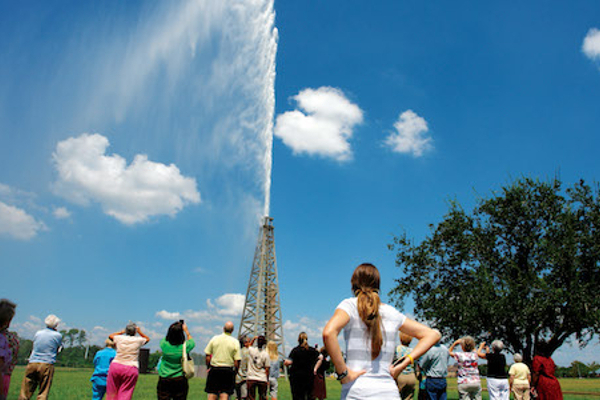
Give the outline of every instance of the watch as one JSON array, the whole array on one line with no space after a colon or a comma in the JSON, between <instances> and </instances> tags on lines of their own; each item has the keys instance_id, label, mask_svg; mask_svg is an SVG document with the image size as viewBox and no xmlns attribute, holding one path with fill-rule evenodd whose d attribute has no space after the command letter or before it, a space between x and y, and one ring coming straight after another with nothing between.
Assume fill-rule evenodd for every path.
<instances>
[{"instance_id":1,"label":"watch","mask_svg":"<svg viewBox=\"0 0 600 400\"><path fill-rule=\"evenodd\" d=\"M337 380L340 381L344 379L344 378L348 376L348 369L346 369L343 373L339 374L338 373Z\"/></svg>"}]
</instances>

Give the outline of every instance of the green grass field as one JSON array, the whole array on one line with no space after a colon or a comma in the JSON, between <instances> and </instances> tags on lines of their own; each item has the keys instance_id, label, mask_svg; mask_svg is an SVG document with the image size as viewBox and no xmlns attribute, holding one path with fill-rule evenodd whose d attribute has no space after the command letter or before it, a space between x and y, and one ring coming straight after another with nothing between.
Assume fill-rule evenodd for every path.
<instances>
[{"instance_id":1,"label":"green grass field","mask_svg":"<svg viewBox=\"0 0 600 400\"><path fill-rule=\"evenodd\" d=\"M57 368L49 398L60 400L76 400L91 399L91 384L89 380L92 373L92 369L79 369ZM578 395L564 394L565 400L600 400L600 379L561 379L561 386L565 392L586 392L590 395ZM158 375L140 375L133 399L137 400L156 399L156 386L158 379ZM198 399L203 400L207 398L204 392L205 379L195 378L190 381L190 390L188 398L192 400ZM13 400L17 399L25 367L17 367L13 373L8 399ZM336 380L327 380L328 399L340 399L340 386ZM288 382L282 378L279 385L279 400L292 400ZM448 399L458 399L455 379L449 379L448 386ZM488 400L487 393L484 392L483 399Z\"/></svg>"}]
</instances>

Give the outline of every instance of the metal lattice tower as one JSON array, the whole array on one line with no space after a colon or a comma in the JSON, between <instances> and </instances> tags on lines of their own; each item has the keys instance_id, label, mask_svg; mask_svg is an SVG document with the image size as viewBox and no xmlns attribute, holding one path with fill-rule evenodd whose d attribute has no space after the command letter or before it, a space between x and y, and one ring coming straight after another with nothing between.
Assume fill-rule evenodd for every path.
<instances>
[{"instance_id":1,"label":"metal lattice tower","mask_svg":"<svg viewBox=\"0 0 600 400\"><path fill-rule=\"evenodd\" d=\"M267 339L277 343L280 354L285 355L281 308L280 303L278 279L274 235L273 218L266 216L260 231L247 291L242 319L240 324L239 335L257 336L264 335Z\"/></svg>"}]
</instances>

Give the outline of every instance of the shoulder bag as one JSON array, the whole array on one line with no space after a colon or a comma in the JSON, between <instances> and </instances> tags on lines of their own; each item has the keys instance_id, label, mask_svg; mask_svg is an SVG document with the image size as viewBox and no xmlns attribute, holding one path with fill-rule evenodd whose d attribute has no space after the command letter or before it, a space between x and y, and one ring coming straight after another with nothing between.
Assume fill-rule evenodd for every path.
<instances>
[{"instance_id":1,"label":"shoulder bag","mask_svg":"<svg viewBox=\"0 0 600 400\"><path fill-rule=\"evenodd\" d=\"M185 378L189 379L193 377L195 373L194 364L192 359L190 355L187 354L186 347L186 341L183 345L182 360L182 364L183 374Z\"/></svg>"}]
</instances>

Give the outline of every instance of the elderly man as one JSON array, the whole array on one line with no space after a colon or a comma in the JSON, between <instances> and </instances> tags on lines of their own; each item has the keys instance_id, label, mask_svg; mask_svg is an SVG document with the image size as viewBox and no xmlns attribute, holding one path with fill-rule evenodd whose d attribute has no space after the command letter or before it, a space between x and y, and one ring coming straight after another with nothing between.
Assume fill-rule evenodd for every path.
<instances>
[{"instance_id":1,"label":"elderly man","mask_svg":"<svg viewBox=\"0 0 600 400\"><path fill-rule=\"evenodd\" d=\"M57 330L60 319L52 314L47 316L45 320L46 328L39 331L35 334L33 341L33 349L27 366L21 388L19 400L29 400L32 396L38 386L39 386L38 400L46 400L48 397L54 373L54 364L58 353L62 348L62 335Z\"/></svg>"},{"instance_id":2,"label":"elderly man","mask_svg":"<svg viewBox=\"0 0 600 400\"><path fill-rule=\"evenodd\" d=\"M447 386L446 378L447 376L448 363L450 355L447 347L443 345L439 341L435 345L428 350L419 360L418 364L422 374L426 377L425 386L425 390L427 394L427 398L431 400L446 400L447 396L446 390Z\"/></svg>"},{"instance_id":3,"label":"elderly man","mask_svg":"<svg viewBox=\"0 0 600 400\"><path fill-rule=\"evenodd\" d=\"M240 346L239 341L231 336L235 326L229 320L224 326L222 334L213 337L205 348L206 360L206 365L208 369L208 373L205 390L208 395L208 400L215 400L218 398L221 400L226 400L234 393L236 372L239 367L241 358Z\"/></svg>"},{"instance_id":4,"label":"elderly man","mask_svg":"<svg viewBox=\"0 0 600 400\"><path fill-rule=\"evenodd\" d=\"M252 339L248 336L244 335L244 336L240 338L241 354L241 360L240 365L237 372L236 379L236 388L235 386L236 398L239 400L246 400L247 396L247 377L248 359L249 357L248 350L251 344Z\"/></svg>"}]
</instances>

